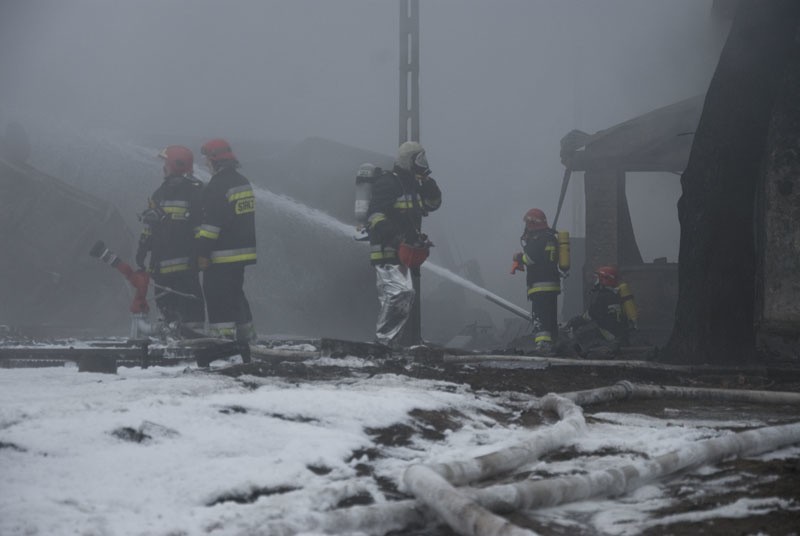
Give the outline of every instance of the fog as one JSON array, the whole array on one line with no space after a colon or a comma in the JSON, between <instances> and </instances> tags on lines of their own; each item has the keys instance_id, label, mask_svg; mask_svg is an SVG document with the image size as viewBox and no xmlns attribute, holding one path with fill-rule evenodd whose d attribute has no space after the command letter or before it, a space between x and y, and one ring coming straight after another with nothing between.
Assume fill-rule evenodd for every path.
<instances>
[{"instance_id":1,"label":"fog","mask_svg":"<svg viewBox=\"0 0 800 536\"><path fill-rule=\"evenodd\" d=\"M350 0L220 1L198 0L4 0L0 8L0 122L37 115L84 129L105 129L130 133L298 142L310 136L320 137L391 156L398 145L398 1ZM477 259L487 288L524 306L524 278L508 276L511 256L517 248L523 212L536 205L553 218L563 171L559 156L559 139L574 128L592 133L706 90L723 43L724 29L711 15L711 0L440 0L421 3L420 54L421 140L444 196L443 208L425 222L435 242L459 263ZM662 174L629 181L629 199L636 233L645 261L662 255L677 261L678 226L675 205L679 192L678 176ZM582 236L581 174L576 174L558 226ZM154 189L150 181L142 185L142 199ZM352 188L352 176L342 177L342 188Z\"/></svg>"}]
</instances>

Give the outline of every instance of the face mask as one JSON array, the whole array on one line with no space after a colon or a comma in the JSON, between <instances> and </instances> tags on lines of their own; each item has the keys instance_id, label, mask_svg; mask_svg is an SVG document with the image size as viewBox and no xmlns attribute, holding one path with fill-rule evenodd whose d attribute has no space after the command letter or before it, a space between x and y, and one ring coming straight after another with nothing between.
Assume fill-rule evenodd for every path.
<instances>
[{"instance_id":1,"label":"face mask","mask_svg":"<svg viewBox=\"0 0 800 536\"><path fill-rule=\"evenodd\" d=\"M414 170L415 174L419 176L426 177L431 173L427 159L425 151L424 150L417 154L414 160Z\"/></svg>"}]
</instances>

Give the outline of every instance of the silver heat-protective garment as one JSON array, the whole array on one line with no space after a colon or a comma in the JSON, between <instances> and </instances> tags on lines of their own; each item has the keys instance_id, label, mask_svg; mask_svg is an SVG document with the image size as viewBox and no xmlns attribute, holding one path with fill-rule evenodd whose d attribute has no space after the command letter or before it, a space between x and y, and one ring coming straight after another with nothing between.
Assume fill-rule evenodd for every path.
<instances>
[{"instance_id":1,"label":"silver heat-protective garment","mask_svg":"<svg viewBox=\"0 0 800 536\"><path fill-rule=\"evenodd\" d=\"M379 343L389 345L402 329L408 320L415 295L410 272L407 267L400 265L375 265L378 297L381 307L378 317L376 329L376 338Z\"/></svg>"}]
</instances>

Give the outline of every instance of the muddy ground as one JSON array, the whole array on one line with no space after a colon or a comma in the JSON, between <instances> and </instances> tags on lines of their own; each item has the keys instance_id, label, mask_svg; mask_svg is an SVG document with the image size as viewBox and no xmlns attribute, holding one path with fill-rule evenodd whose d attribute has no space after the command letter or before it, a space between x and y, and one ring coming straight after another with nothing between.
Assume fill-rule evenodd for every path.
<instances>
[{"instance_id":1,"label":"muddy ground","mask_svg":"<svg viewBox=\"0 0 800 536\"><path fill-rule=\"evenodd\" d=\"M300 382L328 381L350 376L365 376L389 373L467 385L474 391L486 394L496 393L509 400L608 386L622 380L638 383L675 386L800 392L800 366L792 363L775 363L760 368L738 369L718 369L704 368L668 370L633 365L630 361L610 361L597 365L576 361L569 364L551 365L496 361L488 363L450 364L442 362L441 356L403 355L373 360L372 366L351 369L345 366L322 365L262 357L250 364L231 367L220 373L233 376L277 376ZM684 474L677 482L666 481L665 485L677 500L672 507L656 514L665 518L685 512L709 509L721 504L730 504L741 498L780 497L800 506L800 458L765 461L751 459L731 460L718 464L714 477L727 476L742 479L731 491L687 494L687 484L702 490L705 476L700 473ZM640 532L649 536L696 534L715 535L760 535L783 536L800 534L800 514L797 510L772 512L743 518L714 518L707 521L675 522ZM380 447L407 444L414 434L423 434L429 440L458 425L451 416L438 412L418 412L414 417L415 426L399 425L379 430L369 430L377 448L367 454L371 459L380 455ZM760 413L766 422L783 423L796 421L797 408L777 407L761 408L727 403L724 408L688 400L668 400L670 411L683 412L699 418L734 418L739 415ZM587 422L591 422L591 414L600 411L636 413L664 418L665 400L638 400L607 403L586 409ZM547 524L520 512L507 517L519 526L528 527L540 534L556 535L597 534L588 529ZM542 416L537 413L520 413L518 404L505 413L491 416L500 421L516 420L517 424L533 427L543 424ZM453 534L447 526L409 530L397 534L432 535L443 536ZM389 500L410 498L397 490L395 483L384 480L378 483ZM562 449L544 458L554 460L572 456L570 449ZM361 470L370 475L370 465L366 462ZM542 473L532 477L553 476Z\"/></svg>"}]
</instances>

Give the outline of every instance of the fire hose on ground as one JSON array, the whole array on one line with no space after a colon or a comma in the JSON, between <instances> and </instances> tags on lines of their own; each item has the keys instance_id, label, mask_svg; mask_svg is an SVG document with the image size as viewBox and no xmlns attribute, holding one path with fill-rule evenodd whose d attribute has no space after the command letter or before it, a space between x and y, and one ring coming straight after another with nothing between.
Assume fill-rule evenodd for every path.
<instances>
[{"instance_id":1,"label":"fire hose on ground","mask_svg":"<svg viewBox=\"0 0 800 536\"><path fill-rule=\"evenodd\" d=\"M333 533L357 531L379 534L432 522L437 518L446 522L459 534L488 536L535 534L515 525L494 514L561 504L593 498L618 496L650 482L683 470L718 462L729 457L759 454L800 443L800 423L760 428L701 441L649 459L587 474L490 486L482 489L455 486L511 471L518 467L535 461L544 454L573 442L585 429L582 411L573 404L587 405L634 398L674 398L770 404L800 405L800 393L653 386L636 384L624 381L612 386L557 395L553 394L532 401L531 408L556 411L561 420L548 428L537 430L523 443L466 461L408 467L403 477L404 483L416 499L323 512L311 512L304 518L293 523L271 522L259 527L271 534L291 534L311 530Z\"/></svg>"}]
</instances>

